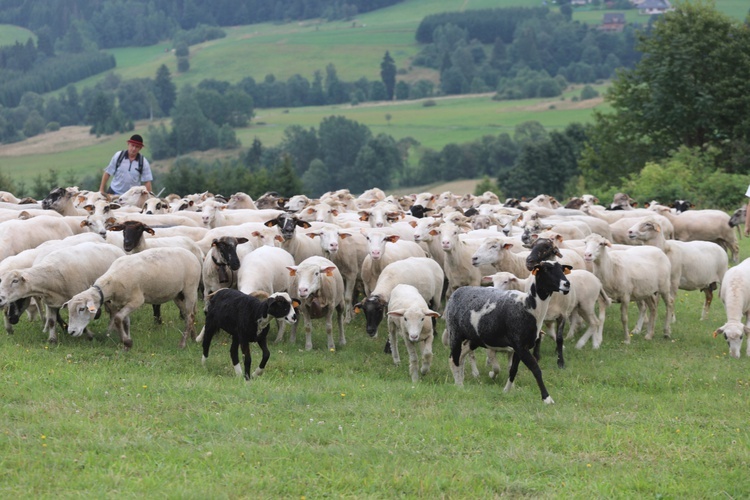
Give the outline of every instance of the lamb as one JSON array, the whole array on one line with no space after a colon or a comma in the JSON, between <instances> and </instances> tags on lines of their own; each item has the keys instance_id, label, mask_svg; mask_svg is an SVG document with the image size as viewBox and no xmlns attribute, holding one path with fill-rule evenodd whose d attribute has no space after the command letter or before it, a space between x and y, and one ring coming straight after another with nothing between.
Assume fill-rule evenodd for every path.
<instances>
[{"instance_id":1,"label":"lamb","mask_svg":"<svg viewBox=\"0 0 750 500\"><path fill-rule=\"evenodd\" d=\"M334 351L335 347L332 331L332 321L334 308L337 313L339 336L339 345L345 345L346 341L344 329L344 286L342 277L334 263L323 257L313 256L306 259L297 266L287 266L290 276L295 278L296 286L291 289L298 294L301 301L300 309L305 325L306 338L305 349L312 350L312 328L311 319L326 316L326 331L329 350Z\"/></svg>"},{"instance_id":2,"label":"lamb","mask_svg":"<svg viewBox=\"0 0 750 500\"><path fill-rule=\"evenodd\" d=\"M628 306L630 301L644 301L649 310L648 330L645 339L653 339L658 297L662 298L666 305L666 319L664 329L664 336L669 338L671 331L670 325L673 312L673 302L671 292L671 264L664 252L655 247L639 246L620 251L609 251L610 241L597 234L592 234L585 239L586 245L583 259L593 264L593 272L600 280L608 296L621 304L621 320L624 331L624 340L627 345L630 341L630 333L628 329Z\"/></svg>"},{"instance_id":3,"label":"lamb","mask_svg":"<svg viewBox=\"0 0 750 500\"><path fill-rule=\"evenodd\" d=\"M729 346L729 354L736 359L740 357L743 338L750 338L750 259L746 259L737 265L731 268L725 273L720 292L720 296L724 304L727 318L727 322L713 332L713 336L723 335ZM750 357L750 341L748 339L746 355Z\"/></svg>"},{"instance_id":4,"label":"lamb","mask_svg":"<svg viewBox=\"0 0 750 500\"><path fill-rule=\"evenodd\" d=\"M415 287L405 284L400 284L393 288L388 305L388 326L392 357L395 364L400 365L397 335L403 339L409 356L409 372L411 376L412 382L418 382L420 373L424 376L429 370L432 360L433 326L433 319L439 317L439 313L430 309L419 291ZM422 366L420 371L417 350L422 355Z\"/></svg>"},{"instance_id":5,"label":"lamb","mask_svg":"<svg viewBox=\"0 0 750 500\"><path fill-rule=\"evenodd\" d=\"M125 350L132 348L132 339L130 333L130 313L145 303L160 304L173 300L185 319L185 328L179 346L184 349L188 335L193 338L195 334L194 325L199 283L201 278L201 264L190 251L183 248L151 248L138 253L124 256L116 260L105 274L98 278L91 287L76 295L63 305L69 309L69 321L68 332L75 336L80 336L89 323L105 303L108 305L111 319L110 326L115 328L120 335Z\"/></svg>"},{"instance_id":6,"label":"lamb","mask_svg":"<svg viewBox=\"0 0 750 500\"><path fill-rule=\"evenodd\" d=\"M438 310L441 304L441 297L444 279L444 273L438 264L433 260L427 257L410 257L406 259L396 261L386 266L380 275L374 288L369 296L364 300L355 305L355 310L364 312L366 320L366 332L371 337L377 337L378 328L388 304L393 288L400 284L407 284L416 288L430 308Z\"/></svg>"},{"instance_id":7,"label":"lamb","mask_svg":"<svg viewBox=\"0 0 750 500\"><path fill-rule=\"evenodd\" d=\"M678 289L691 291L700 290L704 292L705 298L700 320L705 320L708 314L713 297L713 291L723 279L728 267L728 255L718 244L706 241L690 241L666 240L660 225L656 220L646 219L630 227L628 233L630 238L658 248L665 252L671 263L671 292L674 300Z\"/></svg>"},{"instance_id":8,"label":"lamb","mask_svg":"<svg viewBox=\"0 0 750 500\"><path fill-rule=\"evenodd\" d=\"M29 297L40 297L46 308L46 319L43 331L49 333L48 342L54 343L58 341L56 327L59 310L65 302L75 295L90 287L100 276L106 272L114 261L126 253L113 245L105 245L98 243L87 242L53 251L44 257L41 261L26 269L11 270L0 276L0 307L4 307L10 303Z\"/></svg>"},{"instance_id":9,"label":"lamb","mask_svg":"<svg viewBox=\"0 0 750 500\"><path fill-rule=\"evenodd\" d=\"M202 341L203 351L202 362L204 366L208 357L211 341L215 333L221 328L232 336L232 343L230 347L230 357L236 373L247 380L251 380L251 356L249 342L257 342L262 352L262 358L258 368L253 372L252 377L258 377L263 373L271 354L267 346L267 337L271 319L276 318L294 324L297 319L295 308L300 303L292 300L287 293L276 293L263 300L232 289L221 289L210 297ZM242 350L244 361L244 369L239 365L238 347Z\"/></svg>"},{"instance_id":10,"label":"lamb","mask_svg":"<svg viewBox=\"0 0 750 500\"><path fill-rule=\"evenodd\" d=\"M570 269L557 263L542 262L532 272L534 280L528 293L517 291L501 291L493 288L479 287L461 287L450 296L444 314L445 326L441 341L450 349L449 363L456 385L462 386L464 377L464 362L467 355L480 346L496 352L501 351L512 352L509 377L504 390L508 391L513 387L519 364L521 360L534 375L540 390L542 399L547 404L554 403L543 382L541 369L530 351L537 343L551 296L554 292L569 293L570 284L566 276Z\"/></svg>"}]
</instances>

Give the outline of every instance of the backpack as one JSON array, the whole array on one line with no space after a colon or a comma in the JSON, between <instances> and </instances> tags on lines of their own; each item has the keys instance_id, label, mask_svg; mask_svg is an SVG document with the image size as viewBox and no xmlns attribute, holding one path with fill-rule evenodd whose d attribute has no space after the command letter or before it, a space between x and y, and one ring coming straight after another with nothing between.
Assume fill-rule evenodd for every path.
<instances>
[{"instance_id":1,"label":"backpack","mask_svg":"<svg viewBox=\"0 0 750 500\"><path fill-rule=\"evenodd\" d=\"M144 166L143 164L144 158L142 154L138 153L137 158L138 164L137 170L139 174L139 179L141 175L142 177ZM115 170L115 175L119 167L128 151L123 149L120 153L116 161Z\"/></svg>"}]
</instances>

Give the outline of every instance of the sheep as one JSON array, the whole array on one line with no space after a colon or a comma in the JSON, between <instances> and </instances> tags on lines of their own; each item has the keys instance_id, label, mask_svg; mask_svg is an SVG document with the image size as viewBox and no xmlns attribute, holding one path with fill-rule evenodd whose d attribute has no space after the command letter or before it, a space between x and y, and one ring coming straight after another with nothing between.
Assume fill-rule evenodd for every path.
<instances>
[{"instance_id":1,"label":"sheep","mask_svg":"<svg viewBox=\"0 0 750 500\"><path fill-rule=\"evenodd\" d=\"M630 238L661 249L669 257L671 264L671 289L672 297L676 298L678 289L691 291L700 290L704 292L705 298L700 320L705 320L708 314L713 297L713 291L722 280L728 267L728 255L718 244L706 241L694 241L686 242L666 239L659 223L653 219L646 219L630 227L628 233Z\"/></svg>"},{"instance_id":2,"label":"sheep","mask_svg":"<svg viewBox=\"0 0 750 500\"><path fill-rule=\"evenodd\" d=\"M153 197L146 200L141 209L141 213L149 215L164 214L170 213L170 207L169 203L165 200L160 198Z\"/></svg>"},{"instance_id":3,"label":"sheep","mask_svg":"<svg viewBox=\"0 0 750 500\"><path fill-rule=\"evenodd\" d=\"M58 249L45 256L41 261L26 269L12 270L0 275L0 307L4 307L10 303L29 297L40 297L46 308L46 320L43 329L49 336L47 341L54 344L58 341L56 327L59 310L65 302L78 293L90 287L100 276L106 272L114 261L126 253L113 245L103 245L99 243L85 242L77 245Z\"/></svg>"},{"instance_id":4,"label":"sheep","mask_svg":"<svg viewBox=\"0 0 750 500\"><path fill-rule=\"evenodd\" d=\"M737 263L739 258L739 248L736 236L729 222L731 217L725 212L718 210L692 210L678 214L672 214L670 208L662 205L653 205L648 208L669 219L674 227L674 238L681 241L693 241L697 240L710 241L718 244L730 254L733 262Z\"/></svg>"},{"instance_id":5,"label":"sheep","mask_svg":"<svg viewBox=\"0 0 750 500\"><path fill-rule=\"evenodd\" d=\"M400 360L397 337L400 336L404 341L409 357L409 372L411 376L412 382L418 382L420 373L424 376L429 370L432 359L433 327L433 319L439 317L439 313L430 309L419 291L415 287L405 284L400 284L393 288L388 305L388 326L392 357L395 365L400 365ZM420 371L417 351L422 354L422 366Z\"/></svg>"},{"instance_id":6,"label":"sheep","mask_svg":"<svg viewBox=\"0 0 750 500\"><path fill-rule=\"evenodd\" d=\"M361 271L361 276L365 291L365 295L369 295L376 285L380 274L387 265L393 262L410 257L426 257L427 253L416 242L401 240L398 235L389 234L381 230L369 230L362 228L361 232L367 240L369 251L362 264Z\"/></svg>"},{"instance_id":7,"label":"sheep","mask_svg":"<svg viewBox=\"0 0 750 500\"><path fill-rule=\"evenodd\" d=\"M282 238L281 247L290 253L295 258L295 263L299 264L303 261L312 256L323 256L323 251L319 242L310 238L306 238L297 232L298 227L308 229L312 227L310 223L299 219L298 217L292 214L283 213L278 216L265 222L266 227L278 226L279 232Z\"/></svg>"},{"instance_id":8,"label":"sheep","mask_svg":"<svg viewBox=\"0 0 750 500\"><path fill-rule=\"evenodd\" d=\"M2 241L0 241L0 261L11 255L15 255L28 248L33 248L46 241L51 240L63 239L74 234L65 217L38 216L28 220L20 219L10 220L0 223L0 234L2 234Z\"/></svg>"},{"instance_id":9,"label":"sheep","mask_svg":"<svg viewBox=\"0 0 750 500\"><path fill-rule=\"evenodd\" d=\"M204 309L207 305L209 295L223 288L237 288L237 272L240 267L240 260L237 253L237 246L248 242L247 238L239 238L232 236L224 236L213 240L211 250L205 255L202 266L202 279L204 294Z\"/></svg>"},{"instance_id":10,"label":"sheep","mask_svg":"<svg viewBox=\"0 0 750 500\"><path fill-rule=\"evenodd\" d=\"M548 238L536 238L532 244L529 252L526 258L526 268L531 269L538 262L544 260L559 260L560 264L569 265L574 269L587 269L582 256L575 250L564 248L560 248L555 244L555 240Z\"/></svg>"},{"instance_id":11,"label":"sheep","mask_svg":"<svg viewBox=\"0 0 750 500\"><path fill-rule=\"evenodd\" d=\"M475 267L491 265L497 270L511 272L518 277L525 278L529 276L530 272L526 265L526 259L529 252L519 253L515 253L510 250L515 245L500 238L486 238L478 247L471 257L471 263Z\"/></svg>"},{"instance_id":12,"label":"sheep","mask_svg":"<svg viewBox=\"0 0 750 500\"><path fill-rule=\"evenodd\" d=\"M736 228L736 231L738 240L742 238L742 230L741 226L745 225L747 206L742 206L734 211L730 219L729 223L730 227Z\"/></svg>"},{"instance_id":13,"label":"sheep","mask_svg":"<svg viewBox=\"0 0 750 500\"><path fill-rule=\"evenodd\" d=\"M300 303L292 300L287 293L276 293L263 300L232 289L222 289L211 295L206 316L206 324L201 338L203 350L202 364L205 365L209 352L211 341L215 333L221 328L232 336L232 343L230 347L230 357L236 373L247 380L262 375L270 355L267 345L267 338L270 320L276 318L294 324L297 319L295 308ZM249 342L257 342L262 352L262 358L257 369L250 375L251 357ZM238 347L243 351L244 369L239 364Z\"/></svg>"},{"instance_id":14,"label":"sheep","mask_svg":"<svg viewBox=\"0 0 750 500\"><path fill-rule=\"evenodd\" d=\"M241 209L227 210L227 205L214 201L207 201L202 204L202 209L200 214L204 227L213 228L229 225L241 224L247 222L264 222L279 216L284 212L280 210L272 209L257 210L247 209Z\"/></svg>"},{"instance_id":15,"label":"sheep","mask_svg":"<svg viewBox=\"0 0 750 500\"><path fill-rule=\"evenodd\" d=\"M508 391L513 387L519 363L523 362L534 375L540 390L542 399L547 404L554 403L543 382L541 370L530 351L538 341L542 324L552 294L556 292L569 293L570 284L566 276L570 269L557 263L542 262L532 272L534 280L528 293L517 291L501 291L493 288L468 286L459 288L451 296L444 311L445 327L441 340L450 350L449 363L456 385L463 386L465 356L480 346L495 352L500 351L512 352L509 376L504 391Z\"/></svg>"},{"instance_id":16,"label":"sheep","mask_svg":"<svg viewBox=\"0 0 750 500\"><path fill-rule=\"evenodd\" d=\"M145 303L154 304L162 304L171 300L175 302L185 320L185 329L178 347L184 348L188 336L194 338L195 334L194 325L199 283L201 278L201 264L190 251L183 248L151 248L138 253L124 256L114 261L110 268L87 289L74 296L61 307L68 307L69 315L68 333L78 337L106 302L110 313L110 328L114 327L120 335L125 350L132 348L132 339L130 333L130 313Z\"/></svg>"},{"instance_id":17,"label":"sheep","mask_svg":"<svg viewBox=\"0 0 750 500\"><path fill-rule=\"evenodd\" d=\"M305 349L309 351L312 347L312 319L326 316L326 331L329 350L334 351L335 347L332 331L332 321L334 308L337 313L339 336L339 345L344 346L346 342L343 319L344 319L344 286L342 277L336 266L330 260L317 256L311 256L298 265L287 267L290 276L294 277L296 286L292 286L292 293L296 293L301 301L300 309L305 325L306 338ZM293 335L296 330L296 323L293 327Z\"/></svg>"},{"instance_id":18,"label":"sheep","mask_svg":"<svg viewBox=\"0 0 750 500\"><path fill-rule=\"evenodd\" d=\"M317 237L323 251L323 256L332 261L338 268L344 281L345 289L345 301L346 309L345 322L350 323L352 316L352 307L356 285L361 282L360 273L362 265L367 255L368 247L366 238L359 232L341 230L334 226L328 226L305 233L308 237L313 238Z\"/></svg>"},{"instance_id":19,"label":"sheep","mask_svg":"<svg viewBox=\"0 0 750 500\"><path fill-rule=\"evenodd\" d=\"M410 257L405 259L396 261L386 266L378 278L376 285L368 296L362 301L355 305L355 310L364 312L366 320L366 331L369 336L375 338L394 287L400 284L409 284L417 289L430 308L439 310L444 279L444 273L438 264L433 260L427 257Z\"/></svg>"},{"instance_id":20,"label":"sheep","mask_svg":"<svg viewBox=\"0 0 750 500\"><path fill-rule=\"evenodd\" d=\"M440 235L441 247L445 254L444 267L445 275L448 281L448 286L446 292L446 299L458 288L462 286L478 286L481 280L481 276L493 272L491 265L484 268L472 265L472 256L482 243L483 239L462 239L463 227L450 222L446 222L440 225L438 229L431 232L433 236Z\"/></svg>"},{"instance_id":21,"label":"sheep","mask_svg":"<svg viewBox=\"0 0 750 500\"><path fill-rule=\"evenodd\" d=\"M142 185L135 185L122 194L117 199L117 203L123 206L134 206L142 210L144 204L148 199L153 197L153 194L148 191L148 188Z\"/></svg>"},{"instance_id":22,"label":"sheep","mask_svg":"<svg viewBox=\"0 0 750 500\"><path fill-rule=\"evenodd\" d=\"M262 292L268 295L279 292L286 292L290 290L293 281L288 272L288 267L296 265L293 258L287 251L277 247L262 246L243 256L240 261L240 266L237 279L237 289L246 294L254 294ZM275 343L282 342L286 324L282 322L278 326L278 331ZM293 344L296 340L295 331L293 330L289 340Z\"/></svg>"},{"instance_id":23,"label":"sheep","mask_svg":"<svg viewBox=\"0 0 750 500\"><path fill-rule=\"evenodd\" d=\"M723 335L729 346L729 354L736 359L740 357L743 338L750 338L750 259L746 259L726 271L720 290L720 296L725 308L727 322L713 332L713 336ZM750 341L748 339L746 355L750 357Z\"/></svg>"},{"instance_id":24,"label":"sheep","mask_svg":"<svg viewBox=\"0 0 750 500\"><path fill-rule=\"evenodd\" d=\"M204 258L204 254L197 244L192 238L185 236L175 236L159 238L144 238L144 233L155 235L157 231L142 222L129 220L121 223L115 224L109 227L109 231L123 231L123 248L126 253L136 253L144 250L148 248L161 247L174 247L179 246L192 252L202 265Z\"/></svg>"},{"instance_id":25,"label":"sheep","mask_svg":"<svg viewBox=\"0 0 750 500\"><path fill-rule=\"evenodd\" d=\"M88 215L85 210L76 208L75 203L78 193L78 189L73 187L65 188L58 187L50 192L42 201L42 208L46 210L52 210L64 216Z\"/></svg>"},{"instance_id":26,"label":"sheep","mask_svg":"<svg viewBox=\"0 0 750 500\"><path fill-rule=\"evenodd\" d=\"M579 319L585 321L589 326L576 345L576 349L582 349L588 340L592 338L593 349L598 349L602 342L602 334L606 313L606 308L611 305L611 301L604 291L600 280L590 271L573 269L567 276L571 284L570 293L566 295L560 294L553 294L545 319L549 329L555 332L557 342L558 364L561 369L564 365L562 343L562 331L565 323L560 319L569 320L570 324L568 333L565 339L570 339L574 336ZM525 279L521 279L509 272L500 272L482 278L482 284L491 283L496 288L503 290L514 290L527 291L532 281L531 276ZM551 328L553 322L557 322L557 328ZM597 302L599 306L599 312L597 317L596 310Z\"/></svg>"},{"instance_id":27,"label":"sheep","mask_svg":"<svg viewBox=\"0 0 750 500\"><path fill-rule=\"evenodd\" d=\"M227 209L233 210L238 209L242 209L259 210L252 198L247 194L242 192L238 192L230 196L230 197L227 203Z\"/></svg>"},{"instance_id":28,"label":"sheep","mask_svg":"<svg viewBox=\"0 0 750 500\"><path fill-rule=\"evenodd\" d=\"M586 245L583 259L593 264L593 272L601 281L605 291L612 300L621 303L621 320L624 331L624 341L627 345L630 341L630 333L628 329L628 306L630 301L644 301L649 310L648 331L645 338L649 340L653 338L658 298L661 297L666 306L666 319L664 329L664 336L669 338L671 331L670 325L673 312L673 301L671 293L671 264L664 252L657 248L645 246L639 246L620 251L609 251L611 242L597 234L592 234L585 239Z\"/></svg>"},{"instance_id":29,"label":"sheep","mask_svg":"<svg viewBox=\"0 0 750 500\"><path fill-rule=\"evenodd\" d=\"M209 252L214 240L221 237L226 236L240 237L248 239L248 242L241 247L242 253L246 253L254 249L264 245L273 246L280 246L281 241L277 228L273 227L269 228L265 224L258 222L250 222L237 225L225 226L207 230L202 238L197 241L197 245L205 254Z\"/></svg>"}]
</instances>

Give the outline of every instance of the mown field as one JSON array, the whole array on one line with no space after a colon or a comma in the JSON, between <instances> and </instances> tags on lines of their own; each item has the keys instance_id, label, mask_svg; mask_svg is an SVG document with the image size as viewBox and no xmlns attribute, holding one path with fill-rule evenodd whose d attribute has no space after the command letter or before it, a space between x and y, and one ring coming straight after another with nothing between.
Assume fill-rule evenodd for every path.
<instances>
[{"instance_id":1,"label":"mown field","mask_svg":"<svg viewBox=\"0 0 750 500\"><path fill-rule=\"evenodd\" d=\"M406 365L394 366L390 356L383 353L384 327L377 339L367 338L361 316L346 327L348 343L329 353L321 322L315 322L312 351L305 352L301 327L296 344L274 344L265 375L248 383L236 377L230 365L227 334L217 336L205 368L201 365L199 344L177 349L182 324L173 305L164 306L165 324L154 326L148 306L133 314L133 350L124 353L117 339L106 333L106 318L93 323L94 341L62 335L60 345L48 345L39 323L22 319L15 334L0 337L0 396L4 414L0 444L0 493L4 497L38 497L314 498L329 497L382 498L488 498L502 496L544 498L746 498L749 492L750 437L746 423L750 392L749 358L729 359L725 340L712 338L711 332L726 321L722 305L717 298L707 321L700 322L701 292L679 293L672 339L633 337L629 346L623 343L617 305L609 309L602 348L577 350L567 341L565 370L557 369L551 339L543 341L541 367L555 405L544 406L531 373L521 366L515 391L504 393L505 376L492 381L483 365L484 352L478 354L483 373L460 388L454 386L444 346L436 340L433 369L417 383L410 382ZM742 258L750 256L750 242L742 240ZM253 345L254 367L260 351Z\"/></svg>"}]
</instances>

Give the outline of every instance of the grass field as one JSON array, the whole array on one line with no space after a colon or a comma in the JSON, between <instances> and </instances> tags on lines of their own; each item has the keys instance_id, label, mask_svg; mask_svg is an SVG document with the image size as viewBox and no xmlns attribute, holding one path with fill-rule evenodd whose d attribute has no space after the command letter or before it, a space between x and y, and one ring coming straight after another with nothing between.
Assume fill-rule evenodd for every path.
<instances>
[{"instance_id":1,"label":"grass field","mask_svg":"<svg viewBox=\"0 0 750 500\"><path fill-rule=\"evenodd\" d=\"M490 498L499 496L545 498L746 498L749 491L750 436L746 422L750 393L749 358L729 359L725 340L712 338L711 332L726 321L722 305L717 298L707 321L700 322L701 292L679 293L672 339L633 337L630 345L623 344L617 305L609 309L602 348L577 350L567 341L565 370L557 369L551 340L544 339L541 366L555 405L544 406L531 373L521 366L515 390L504 394L505 375L494 381L488 378L480 349L481 377L467 379L464 389L455 387L447 364L447 349L436 339L433 369L417 383L410 382L406 365L394 366L390 356L383 353L384 325L377 340L366 337L361 316L347 326L347 344L329 353L321 323L316 321L312 351L305 352L301 328L296 344L274 344L265 375L248 383L234 376L228 356L228 335L218 335L205 368L200 364L201 350L194 342L182 351L177 348L182 324L172 303L164 307L165 324L154 326L147 306L133 314L133 350L123 353L117 339L105 333L106 318L93 323L94 341L63 336L59 345L47 345L39 323L22 319L14 335L0 337L0 391L4 413L0 450L0 493L4 497L49 497L304 498L337 497L374 498ZM742 258L750 255L748 239L742 241ZM260 351L252 346L255 367Z\"/></svg>"},{"instance_id":2,"label":"grass field","mask_svg":"<svg viewBox=\"0 0 750 500\"><path fill-rule=\"evenodd\" d=\"M248 147L256 136L266 146L277 145L282 139L285 128L292 125L317 128L323 119L332 115L341 115L370 127L374 134L384 133L399 139L409 136L417 140L424 146L439 150L447 143L462 143L477 139L484 135L497 135L504 132L512 134L516 124L535 119L549 129L561 129L573 122L588 122L593 108L604 106L599 99L574 103L572 97L580 94L580 87L573 87L560 99L509 101L492 101L490 95L443 98L435 99L436 106L425 107L423 101L412 101L400 103L368 103L353 107L349 105L280 109L260 109L249 127L235 130L244 147ZM45 134L17 144L0 145L0 172L30 186L37 174L46 177L49 169L54 168L62 179L70 177L80 179L92 175L98 176L116 150L122 149L129 134L98 137L86 134L84 127L67 127L58 131ZM193 155L208 159L214 159L229 155L235 157L239 152L231 151L210 151ZM164 172L172 164L170 160L153 162L153 168L158 172ZM137 130L142 133L148 146L148 121L137 123ZM65 140L69 135L75 135L75 140ZM601 93L605 86L596 86ZM386 120L386 114L391 115L390 121ZM144 153L149 157L148 147Z\"/></svg>"}]
</instances>

